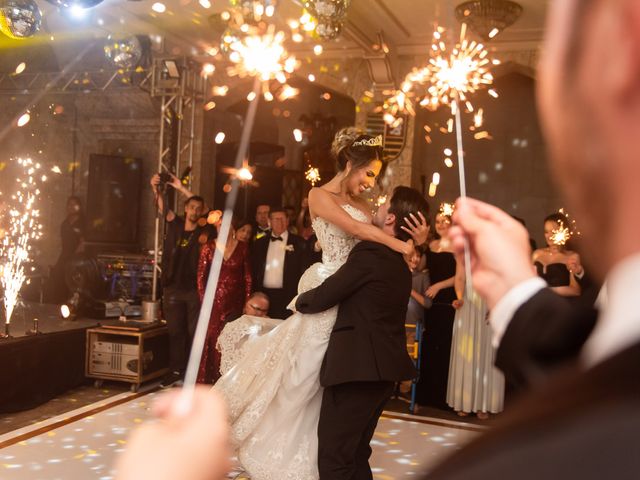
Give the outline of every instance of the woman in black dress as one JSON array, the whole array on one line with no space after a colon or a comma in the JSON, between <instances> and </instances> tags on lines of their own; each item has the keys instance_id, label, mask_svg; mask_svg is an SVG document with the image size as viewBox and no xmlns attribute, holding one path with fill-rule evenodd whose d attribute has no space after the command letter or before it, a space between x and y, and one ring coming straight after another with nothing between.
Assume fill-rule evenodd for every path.
<instances>
[{"instance_id":1,"label":"woman in black dress","mask_svg":"<svg viewBox=\"0 0 640 480\"><path fill-rule=\"evenodd\" d=\"M429 406L449 410L446 398L454 317L455 311L452 304L456 297L454 286L456 263L447 238L447 233L451 223L451 217L443 213L442 209L435 219L435 224L437 239L430 243L426 256L431 285L425 293L433 302L431 308L425 312L425 327L421 347L420 376L417 385L417 404L421 406Z\"/></svg>"}]
</instances>

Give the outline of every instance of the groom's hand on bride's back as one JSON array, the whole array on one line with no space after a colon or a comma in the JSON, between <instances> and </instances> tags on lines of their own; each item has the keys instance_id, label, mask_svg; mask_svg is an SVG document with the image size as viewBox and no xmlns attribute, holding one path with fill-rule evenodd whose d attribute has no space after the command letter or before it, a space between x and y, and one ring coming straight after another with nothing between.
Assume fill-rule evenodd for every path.
<instances>
[{"instance_id":1,"label":"groom's hand on bride's back","mask_svg":"<svg viewBox=\"0 0 640 480\"><path fill-rule=\"evenodd\" d=\"M192 401L184 409L180 390L176 389L161 396L153 409L155 415L159 420L154 423L145 424L134 431L129 439L124 453L118 458L116 480L127 480L151 479L158 480L221 480L229 472L230 464L229 431L225 404L221 397L209 387L197 387L194 392Z\"/></svg>"}]
</instances>

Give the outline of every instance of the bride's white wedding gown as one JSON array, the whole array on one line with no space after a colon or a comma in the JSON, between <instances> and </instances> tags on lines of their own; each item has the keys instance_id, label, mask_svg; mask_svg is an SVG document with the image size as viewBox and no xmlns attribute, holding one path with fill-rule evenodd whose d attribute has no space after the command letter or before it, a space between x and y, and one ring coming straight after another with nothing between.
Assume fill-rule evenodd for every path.
<instances>
[{"instance_id":1,"label":"bride's white wedding gown","mask_svg":"<svg viewBox=\"0 0 640 480\"><path fill-rule=\"evenodd\" d=\"M222 354L221 368L222 376L213 388L225 397L229 408L233 442L238 450L238 458L252 480L318 480L317 463L317 430L322 394L319 378L320 369L337 313L337 306L321 313L310 315L297 312L284 321L245 316L227 325L220 336L217 346ZM323 262L312 265L301 277L298 290L303 292L316 287L343 265L357 240L318 216L312 224L323 251ZM356 220L367 222L367 215L351 205L341 207Z\"/></svg>"}]
</instances>

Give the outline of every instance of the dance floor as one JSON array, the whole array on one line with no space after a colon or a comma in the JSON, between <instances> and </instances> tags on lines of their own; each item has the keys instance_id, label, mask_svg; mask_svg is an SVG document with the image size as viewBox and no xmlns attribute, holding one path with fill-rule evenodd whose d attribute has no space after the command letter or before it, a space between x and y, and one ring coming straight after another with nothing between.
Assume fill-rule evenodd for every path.
<instances>
[{"instance_id":1,"label":"dance floor","mask_svg":"<svg viewBox=\"0 0 640 480\"><path fill-rule=\"evenodd\" d=\"M128 434L132 429L150 418L149 407L157 393L124 393L100 402L29 427L0 436L0 478L15 480L105 480L114 478L113 464L117 454L125 448ZM391 413L381 419L372 442L373 454L371 463L375 479L386 480L409 478L427 470L437 461L451 453L477 435L480 430L473 425ZM238 467L227 478L240 480L249 478Z\"/></svg>"}]
</instances>

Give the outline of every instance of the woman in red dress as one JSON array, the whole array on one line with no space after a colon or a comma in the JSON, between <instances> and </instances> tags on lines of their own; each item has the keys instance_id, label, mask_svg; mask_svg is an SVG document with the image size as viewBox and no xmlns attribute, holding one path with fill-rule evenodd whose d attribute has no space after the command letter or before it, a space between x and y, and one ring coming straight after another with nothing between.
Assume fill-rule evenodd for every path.
<instances>
[{"instance_id":1,"label":"woman in red dress","mask_svg":"<svg viewBox=\"0 0 640 480\"><path fill-rule=\"evenodd\" d=\"M248 243L239 241L235 237L235 230L232 226L225 249L224 256L208 328L206 340L197 378L197 383L215 383L220 376L220 354L216 348L216 343L229 315L235 312L242 312L243 307L251 292L252 283L249 258ZM201 251L198 264L197 282L200 299L202 301L211 265L216 247L216 242L212 241L206 244Z\"/></svg>"}]
</instances>

